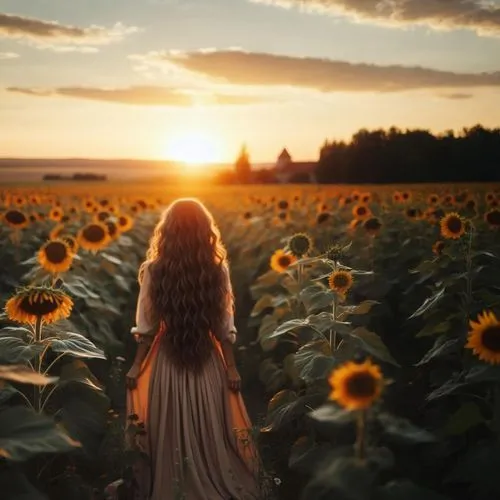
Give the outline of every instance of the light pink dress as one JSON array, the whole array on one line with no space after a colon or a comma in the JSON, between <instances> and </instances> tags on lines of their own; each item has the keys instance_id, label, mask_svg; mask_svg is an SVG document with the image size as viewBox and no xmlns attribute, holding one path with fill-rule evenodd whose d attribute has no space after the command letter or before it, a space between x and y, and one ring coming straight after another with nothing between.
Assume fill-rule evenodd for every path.
<instances>
[{"instance_id":1,"label":"light pink dress","mask_svg":"<svg viewBox=\"0 0 500 500\"><path fill-rule=\"evenodd\" d=\"M136 437L136 443L150 458L149 466L145 461L135 467L138 489L136 498L142 500L245 500L258 498L256 475L259 458L248 433L251 425L241 394L229 390L225 367L220 342L229 337L234 344L235 335L229 333L234 327L233 304L228 302L227 314L221 331L213 332L214 347L213 354L199 375L179 368L170 361L161 344L161 335L168 335L168 331L156 333L151 349L142 366L136 389L128 392L127 404L129 415L136 414L145 427L145 435ZM148 316L149 307L148 288L151 275L146 267L138 299L136 319L138 332L148 332L153 328ZM230 287L229 270L226 274Z\"/></svg>"}]
</instances>

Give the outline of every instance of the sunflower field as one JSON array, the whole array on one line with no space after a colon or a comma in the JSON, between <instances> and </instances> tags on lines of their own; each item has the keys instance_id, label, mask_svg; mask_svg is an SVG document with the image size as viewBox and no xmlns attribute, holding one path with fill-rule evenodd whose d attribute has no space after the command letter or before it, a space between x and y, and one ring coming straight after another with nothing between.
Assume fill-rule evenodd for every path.
<instances>
[{"instance_id":1,"label":"sunflower field","mask_svg":"<svg viewBox=\"0 0 500 500\"><path fill-rule=\"evenodd\" d=\"M2 500L62 499L101 500L114 488L125 499L130 467L139 452L133 447L133 434L146 431L125 412L125 376L136 346L131 336L138 290L137 275L155 225L168 202L183 196L198 196L213 213L228 250L236 302L237 352L245 399L264 464L262 499L409 500L491 500L500 497L500 482L495 479L500 465L500 187L489 185L381 186L163 186L156 184L67 184L38 186L11 186L0 191L1 278L0 283L0 493Z\"/></svg>"}]
</instances>

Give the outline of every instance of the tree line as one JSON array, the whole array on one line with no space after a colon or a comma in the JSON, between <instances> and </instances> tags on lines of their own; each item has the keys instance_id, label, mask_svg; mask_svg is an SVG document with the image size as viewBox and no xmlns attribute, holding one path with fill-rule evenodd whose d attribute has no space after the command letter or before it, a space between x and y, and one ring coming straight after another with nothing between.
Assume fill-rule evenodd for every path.
<instances>
[{"instance_id":1,"label":"tree line","mask_svg":"<svg viewBox=\"0 0 500 500\"><path fill-rule=\"evenodd\" d=\"M459 133L449 131L435 136L427 130L401 130L394 127L387 130L380 129L371 131L362 129L352 136L350 142L338 141L325 142L321 149L316 171L317 180L321 183L383 183L464 182L491 182L500 181L500 128L490 129L478 125L471 128L465 128Z\"/></svg>"}]
</instances>

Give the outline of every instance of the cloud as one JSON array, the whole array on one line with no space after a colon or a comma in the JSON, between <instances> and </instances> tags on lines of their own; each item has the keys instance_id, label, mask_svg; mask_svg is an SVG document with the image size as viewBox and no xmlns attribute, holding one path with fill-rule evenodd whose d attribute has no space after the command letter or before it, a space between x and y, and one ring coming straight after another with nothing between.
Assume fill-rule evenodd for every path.
<instances>
[{"instance_id":1,"label":"cloud","mask_svg":"<svg viewBox=\"0 0 500 500\"><path fill-rule=\"evenodd\" d=\"M323 92L396 92L409 90L428 89L491 87L500 87L500 72L490 73L458 73L421 67L410 67L398 65L389 66L353 63L327 59L294 57L264 53L256 53L233 50L211 52L163 52L161 57L166 64L174 64L185 70L227 83L246 86L286 86L310 89Z\"/></svg>"},{"instance_id":2,"label":"cloud","mask_svg":"<svg viewBox=\"0 0 500 500\"><path fill-rule=\"evenodd\" d=\"M19 54L11 52L0 52L0 60L5 60L18 58L19 56Z\"/></svg>"},{"instance_id":3,"label":"cloud","mask_svg":"<svg viewBox=\"0 0 500 500\"><path fill-rule=\"evenodd\" d=\"M398 26L407 25L425 25L435 29L466 29L471 30L482 36L500 36L500 6L498 2L490 0L250 0L254 2L270 4L286 7L298 7L304 10L317 10L347 16L358 20Z\"/></svg>"},{"instance_id":4,"label":"cloud","mask_svg":"<svg viewBox=\"0 0 500 500\"><path fill-rule=\"evenodd\" d=\"M129 34L137 32L138 28L126 26L121 23L117 23L109 29L101 26L80 27L62 24L52 21L48 21L16 15L0 13L0 38L8 38L21 41L41 49L49 49L61 52L79 51L84 52L97 52L96 46L105 45L120 41Z\"/></svg>"},{"instance_id":5,"label":"cloud","mask_svg":"<svg viewBox=\"0 0 500 500\"><path fill-rule=\"evenodd\" d=\"M440 97L448 99L457 100L465 100L473 98L475 96L471 93L451 93L449 94L440 94Z\"/></svg>"},{"instance_id":6,"label":"cloud","mask_svg":"<svg viewBox=\"0 0 500 500\"><path fill-rule=\"evenodd\" d=\"M5 90L10 92L32 96L43 97L55 97L59 96L139 106L160 106L189 107L195 104L208 105L244 105L260 103L266 100L257 96L216 93L182 92L173 88L150 86L136 86L124 88L65 87L46 89L23 87L10 87Z\"/></svg>"}]
</instances>

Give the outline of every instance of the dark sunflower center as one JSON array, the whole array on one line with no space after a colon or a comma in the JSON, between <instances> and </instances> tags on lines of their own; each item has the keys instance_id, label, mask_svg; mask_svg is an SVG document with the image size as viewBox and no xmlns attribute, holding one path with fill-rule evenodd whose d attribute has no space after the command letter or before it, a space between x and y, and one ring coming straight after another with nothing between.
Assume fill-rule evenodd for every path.
<instances>
[{"instance_id":1,"label":"dark sunflower center","mask_svg":"<svg viewBox=\"0 0 500 500\"><path fill-rule=\"evenodd\" d=\"M102 211L98 213L97 217L99 221L103 222L107 219L109 218L109 213L105 211Z\"/></svg>"},{"instance_id":2,"label":"dark sunflower center","mask_svg":"<svg viewBox=\"0 0 500 500\"><path fill-rule=\"evenodd\" d=\"M291 238L290 245L290 249L294 252L301 255L307 253L311 246L310 241L308 237L304 235L297 235Z\"/></svg>"},{"instance_id":3,"label":"dark sunflower center","mask_svg":"<svg viewBox=\"0 0 500 500\"><path fill-rule=\"evenodd\" d=\"M73 237L67 236L63 238L64 240L69 246L72 250L74 250L76 246L76 242Z\"/></svg>"},{"instance_id":4,"label":"dark sunflower center","mask_svg":"<svg viewBox=\"0 0 500 500\"><path fill-rule=\"evenodd\" d=\"M365 228L368 230L375 230L375 231L381 228L381 224L379 220L376 218L370 218L372 219L368 219L365 223Z\"/></svg>"},{"instance_id":5,"label":"dark sunflower center","mask_svg":"<svg viewBox=\"0 0 500 500\"><path fill-rule=\"evenodd\" d=\"M282 220L286 219L287 216L286 212L280 212L278 215L278 217Z\"/></svg>"},{"instance_id":6,"label":"dark sunflower center","mask_svg":"<svg viewBox=\"0 0 500 500\"><path fill-rule=\"evenodd\" d=\"M407 193L403 193L402 196L403 199L407 200L409 198L409 194Z\"/></svg>"},{"instance_id":7,"label":"dark sunflower center","mask_svg":"<svg viewBox=\"0 0 500 500\"><path fill-rule=\"evenodd\" d=\"M66 245L59 241L54 241L49 243L45 248L45 253L48 261L52 263L57 264L62 262L66 259L68 254Z\"/></svg>"},{"instance_id":8,"label":"dark sunflower center","mask_svg":"<svg viewBox=\"0 0 500 500\"><path fill-rule=\"evenodd\" d=\"M368 212L367 211L365 207L358 207L357 210L357 214L360 215L364 215Z\"/></svg>"},{"instance_id":9,"label":"dark sunflower center","mask_svg":"<svg viewBox=\"0 0 500 500\"><path fill-rule=\"evenodd\" d=\"M109 201L106 199L104 199L99 202L102 207L105 207L109 205Z\"/></svg>"},{"instance_id":10,"label":"dark sunflower center","mask_svg":"<svg viewBox=\"0 0 500 500\"><path fill-rule=\"evenodd\" d=\"M489 212L486 214L486 219L489 224L495 226L500 226L500 211L498 210L494 210Z\"/></svg>"},{"instance_id":11,"label":"dark sunflower center","mask_svg":"<svg viewBox=\"0 0 500 500\"><path fill-rule=\"evenodd\" d=\"M92 224L84 228L82 235L85 239L90 242L94 243L98 243L104 240L106 236L105 229L100 226Z\"/></svg>"},{"instance_id":12,"label":"dark sunflower center","mask_svg":"<svg viewBox=\"0 0 500 500\"><path fill-rule=\"evenodd\" d=\"M459 233L462 229L462 221L457 217L451 217L447 222L447 226L450 232L455 233Z\"/></svg>"},{"instance_id":13,"label":"dark sunflower center","mask_svg":"<svg viewBox=\"0 0 500 500\"><path fill-rule=\"evenodd\" d=\"M322 223L328 220L329 217L329 213L327 212L321 212L317 217L317 223L321 224Z\"/></svg>"},{"instance_id":14,"label":"dark sunflower center","mask_svg":"<svg viewBox=\"0 0 500 500\"><path fill-rule=\"evenodd\" d=\"M23 212L16 210L10 210L5 213L5 219L11 224L16 225L20 225L24 224L27 220L26 217Z\"/></svg>"},{"instance_id":15,"label":"dark sunflower center","mask_svg":"<svg viewBox=\"0 0 500 500\"><path fill-rule=\"evenodd\" d=\"M120 216L118 220L118 224L121 226L126 226L128 222L128 219L126 217L122 216Z\"/></svg>"},{"instance_id":16,"label":"dark sunflower center","mask_svg":"<svg viewBox=\"0 0 500 500\"><path fill-rule=\"evenodd\" d=\"M375 378L369 373L355 373L348 378L346 386L347 386L347 391L351 397L358 397L363 398L368 397L372 397L375 395L377 386Z\"/></svg>"},{"instance_id":17,"label":"dark sunflower center","mask_svg":"<svg viewBox=\"0 0 500 500\"><path fill-rule=\"evenodd\" d=\"M44 299L39 296L36 301L34 298L30 304L30 295L24 297L19 305L20 309L26 313L32 315L41 317L51 313L58 309L59 305L58 300L53 297L54 301L52 302L48 300Z\"/></svg>"},{"instance_id":18,"label":"dark sunflower center","mask_svg":"<svg viewBox=\"0 0 500 500\"><path fill-rule=\"evenodd\" d=\"M335 287L340 288L346 287L349 283L349 280L347 276L343 274L338 274L333 277L333 283Z\"/></svg>"},{"instance_id":19,"label":"dark sunflower center","mask_svg":"<svg viewBox=\"0 0 500 500\"><path fill-rule=\"evenodd\" d=\"M278 263L281 267L286 268L290 265L291 261L290 257L286 255L283 255L278 258Z\"/></svg>"},{"instance_id":20,"label":"dark sunflower center","mask_svg":"<svg viewBox=\"0 0 500 500\"><path fill-rule=\"evenodd\" d=\"M482 337L481 336L483 346L491 351L500 353L500 325L495 325L486 328L483 332Z\"/></svg>"},{"instance_id":21,"label":"dark sunflower center","mask_svg":"<svg viewBox=\"0 0 500 500\"><path fill-rule=\"evenodd\" d=\"M287 209L289 205L287 201L286 200L282 200L278 203L278 207L282 210L286 210Z\"/></svg>"}]
</instances>

